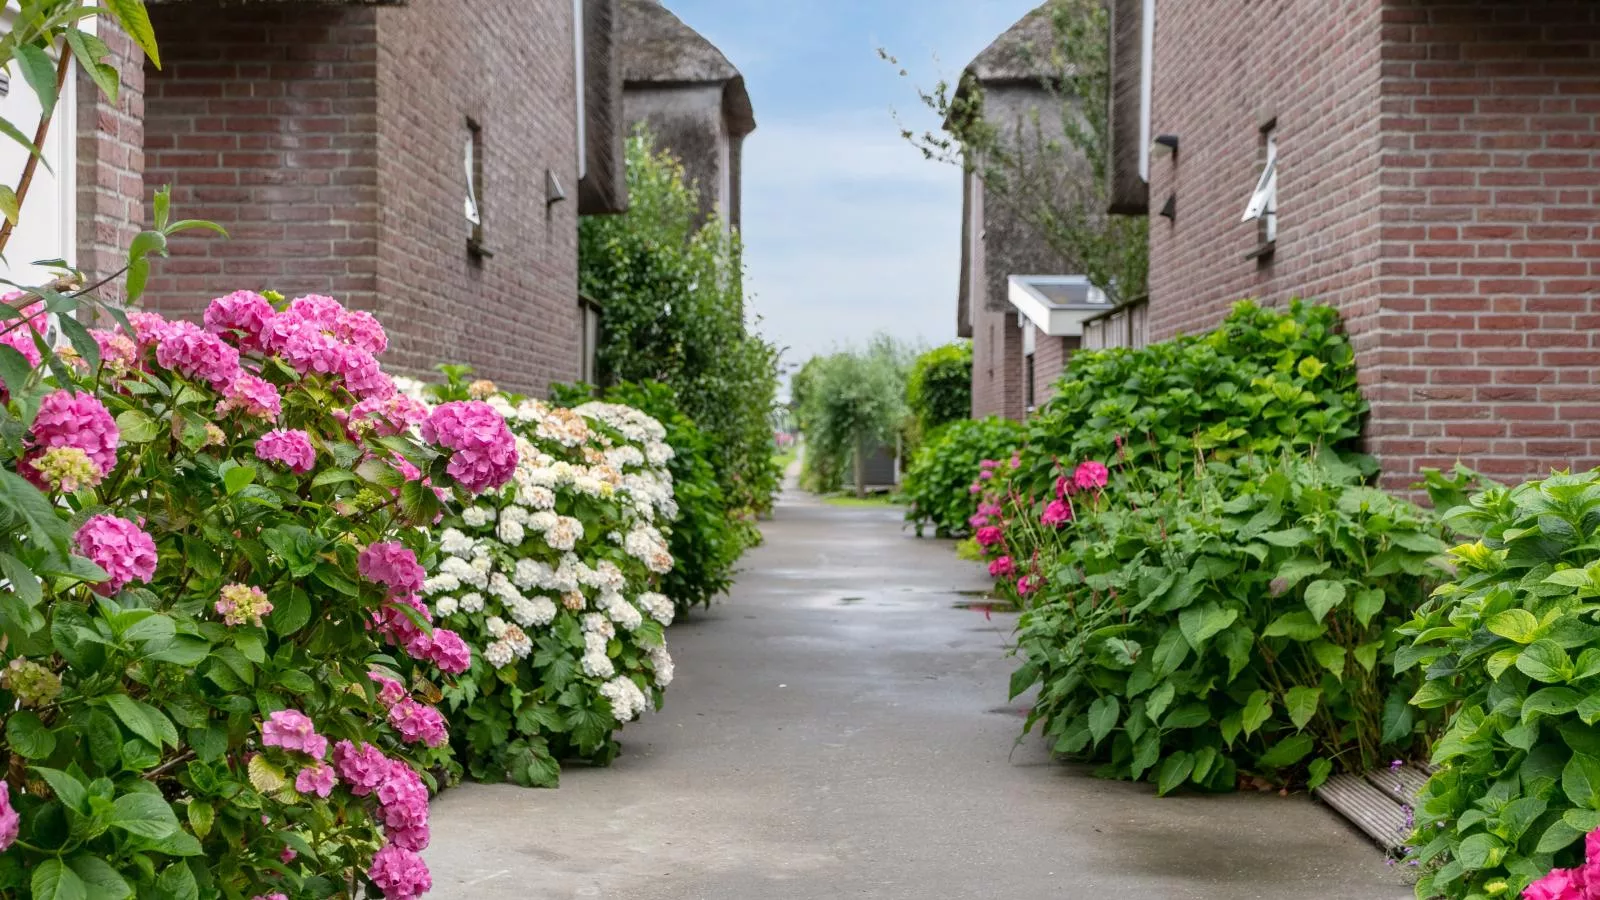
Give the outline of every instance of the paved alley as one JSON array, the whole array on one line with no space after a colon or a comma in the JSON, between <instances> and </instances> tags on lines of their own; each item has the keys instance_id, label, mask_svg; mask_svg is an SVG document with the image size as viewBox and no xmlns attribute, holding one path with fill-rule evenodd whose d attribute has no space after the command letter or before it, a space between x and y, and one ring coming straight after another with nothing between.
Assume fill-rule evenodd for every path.
<instances>
[{"instance_id":1,"label":"paved alley","mask_svg":"<svg viewBox=\"0 0 1600 900\"><path fill-rule=\"evenodd\" d=\"M433 846L426 852L439 900L605 897L621 900L940 900L944 898L1156 898L1166 900L1402 900L1412 893L1373 847L1329 812L1303 797L1245 796L1155 798L1150 787L1103 781L1049 759L1040 739L1017 744L1023 705L1005 700L1011 665L1003 650L1015 617L971 608L988 580L977 566L957 560L947 543L916 539L900 529L898 510L831 507L790 492L766 528L767 544L748 555L734 596L670 630L677 675L664 710L622 731L623 755L609 770L568 769L558 791L469 784L446 792L434 805Z\"/></svg>"}]
</instances>

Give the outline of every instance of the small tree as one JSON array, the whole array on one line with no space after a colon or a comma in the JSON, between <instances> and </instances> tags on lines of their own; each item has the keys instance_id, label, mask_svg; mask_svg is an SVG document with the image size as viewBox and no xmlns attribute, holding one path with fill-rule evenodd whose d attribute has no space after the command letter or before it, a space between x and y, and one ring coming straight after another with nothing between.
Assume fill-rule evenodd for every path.
<instances>
[{"instance_id":1,"label":"small tree","mask_svg":"<svg viewBox=\"0 0 1600 900\"><path fill-rule=\"evenodd\" d=\"M926 436L941 425L969 418L971 411L972 353L971 343L960 341L929 350L917 357L911 368L907 384L907 404L915 420L915 429L919 438Z\"/></svg>"},{"instance_id":2,"label":"small tree","mask_svg":"<svg viewBox=\"0 0 1600 900\"><path fill-rule=\"evenodd\" d=\"M1047 246L1073 265L1117 304L1145 295L1148 278L1148 222L1144 217L1108 215L1109 117L1110 76L1108 14L1099 0L1051 0L1033 14L1049 17L1053 39L1049 46L1027 48L1042 73L1040 80L1059 119L1058 129L1037 112L1012 128L1001 127L984 114L984 93L976 78L965 72L956 86L942 80L931 90L918 90L919 100L945 124L944 133L918 132L902 127L902 135L930 159L957 165L982 179L986 202L1001 206L1030 226ZM898 61L881 50L883 58L898 66Z\"/></svg>"},{"instance_id":3,"label":"small tree","mask_svg":"<svg viewBox=\"0 0 1600 900\"><path fill-rule=\"evenodd\" d=\"M797 377L803 388L800 422L807 439L806 465L813 487L827 491L838 487L847 460L853 467L855 496L865 497L865 460L874 445L892 440L906 418L905 391L909 354L889 336L877 335L864 351L849 350L810 360Z\"/></svg>"}]
</instances>

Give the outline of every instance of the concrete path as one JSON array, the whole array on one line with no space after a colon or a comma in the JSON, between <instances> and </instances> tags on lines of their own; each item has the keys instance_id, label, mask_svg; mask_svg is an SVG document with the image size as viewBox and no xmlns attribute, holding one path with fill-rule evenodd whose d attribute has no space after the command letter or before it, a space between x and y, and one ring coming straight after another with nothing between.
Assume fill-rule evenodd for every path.
<instances>
[{"instance_id":1,"label":"concrete path","mask_svg":"<svg viewBox=\"0 0 1600 900\"><path fill-rule=\"evenodd\" d=\"M834 508L788 494L730 599L670 631L678 675L663 711L625 729L623 755L610 770L568 770L558 791L470 785L448 791L434 804L433 845L426 854L441 900L605 897L621 900L942 900L946 898L1233 900L1398 900L1412 895L1375 849L1327 811L1302 797L1248 796L1155 798L1146 786L1106 782L1050 760L1037 739L1015 745L1022 708L1006 701L1010 664L1003 651L1015 617L959 608L986 585L980 569L956 559L948 543L918 540L899 530L896 510Z\"/></svg>"}]
</instances>

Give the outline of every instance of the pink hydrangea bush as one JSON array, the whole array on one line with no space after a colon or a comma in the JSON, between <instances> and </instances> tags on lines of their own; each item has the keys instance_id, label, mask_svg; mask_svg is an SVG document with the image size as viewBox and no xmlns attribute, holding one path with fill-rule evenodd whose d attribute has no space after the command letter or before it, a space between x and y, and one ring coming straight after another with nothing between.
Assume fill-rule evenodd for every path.
<instances>
[{"instance_id":1,"label":"pink hydrangea bush","mask_svg":"<svg viewBox=\"0 0 1600 900\"><path fill-rule=\"evenodd\" d=\"M674 565L665 530L677 511L663 426L632 407L598 403L566 410L498 394L485 382L444 388L421 433L444 440L443 429L472 433L487 413L506 419L516 436L518 450L510 484L443 522L440 563L421 591L440 621L471 645L471 670L443 695L454 741L466 767L475 777L542 785L555 784L559 759L580 758L605 763L618 751L613 733L659 702L674 672L664 633L676 610L658 586ZM390 710L393 726L425 743L436 738L435 724L402 702ZM500 465L486 456L468 465L469 478ZM465 454L479 440L451 440Z\"/></svg>"},{"instance_id":2,"label":"pink hydrangea bush","mask_svg":"<svg viewBox=\"0 0 1600 900\"><path fill-rule=\"evenodd\" d=\"M388 344L377 319L325 297L282 298L242 291L213 301L198 325L142 312L88 335L70 365L28 352L33 340L10 336L5 342L39 369L7 383L6 413L25 425L14 442L0 435L0 485L28 481L46 493L23 511L35 521L32 539L10 541L3 573L16 587L0 600L0 757L13 761L0 785L0 896L22 896L61 866L92 866L107 895L271 897L326 896L330 884L413 898L427 891L428 799L436 771L450 770L449 727L435 704L452 677L475 664L472 646L436 621L422 591L435 550L422 526L512 479L517 445L500 414L483 403L428 413L401 395L375 358Z\"/></svg>"}]
</instances>

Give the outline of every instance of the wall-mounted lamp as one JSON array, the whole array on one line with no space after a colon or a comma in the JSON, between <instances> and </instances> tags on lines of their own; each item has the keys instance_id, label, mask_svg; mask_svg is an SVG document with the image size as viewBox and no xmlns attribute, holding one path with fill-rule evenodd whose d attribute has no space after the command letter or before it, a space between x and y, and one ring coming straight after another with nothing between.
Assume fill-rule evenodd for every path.
<instances>
[{"instance_id":1,"label":"wall-mounted lamp","mask_svg":"<svg viewBox=\"0 0 1600 900\"><path fill-rule=\"evenodd\" d=\"M556 174L551 170L546 171L546 199L547 207L567 199L567 195Z\"/></svg>"},{"instance_id":2,"label":"wall-mounted lamp","mask_svg":"<svg viewBox=\"0 0 1600 900\"><path fill-rule=\"evenodd\" d=\"M1176 210L1176 198L1174 193L1169 195L1159 212L1160 216L1175 222Z\"/></svg>"},{"instance_id":3,"label":"wall-mounted lamp","mask_svg":"<svg viewBox=\"0 0 1600 900\"><path fill-rule=\"evenodd\" d=\"M1159 156L1176 155L1179 144L1179 136L1170 134L1163 134L1155 138L1151 149L1152 155Z\"/></svg>"}]
</instances>

